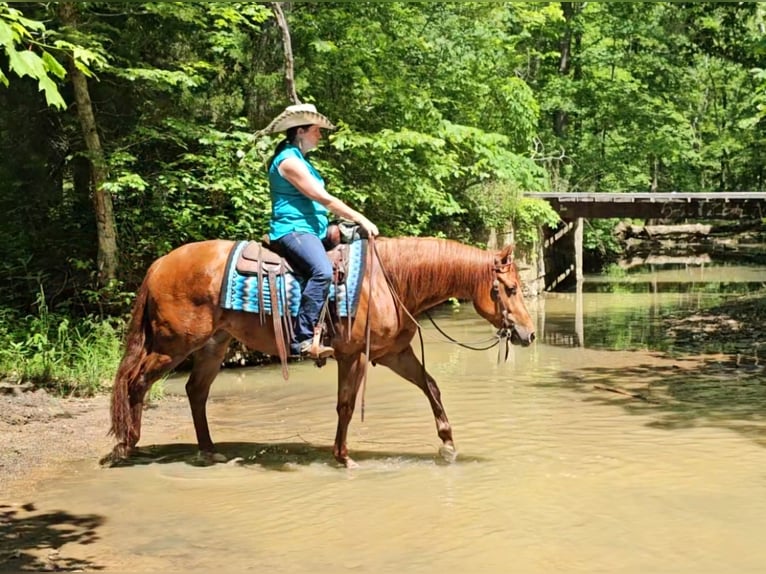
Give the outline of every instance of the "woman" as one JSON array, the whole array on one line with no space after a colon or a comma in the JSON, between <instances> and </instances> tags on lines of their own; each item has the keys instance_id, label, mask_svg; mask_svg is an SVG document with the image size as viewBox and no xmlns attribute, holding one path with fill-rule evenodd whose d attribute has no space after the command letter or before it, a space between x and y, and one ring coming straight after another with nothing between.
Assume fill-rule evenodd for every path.
<instances>
[{"instance_id":1,"label":"woman","mask_svg":"<svg viewBox=\"0 0 766 574\"><path fill-rule=\"evenodd\" d=\"M322 137L321 128L334 129L334 125L311 104L290 105L259 133L266 134L286 132L286 136L276 148L268 167L272 212L269 231L269 239L303 277L307 278L294 328L295 339L291 345L291 355L325 359L333 354L333 349L320 343L317 349L311 347L315 327L329 291L333 269L322 242L327 232L329 212L357 223L368 235L377 236L379 232L375 224L360 213L326 191L323 178L306 158L306 154L317 146Z\"/></svg>"}]
</instances>

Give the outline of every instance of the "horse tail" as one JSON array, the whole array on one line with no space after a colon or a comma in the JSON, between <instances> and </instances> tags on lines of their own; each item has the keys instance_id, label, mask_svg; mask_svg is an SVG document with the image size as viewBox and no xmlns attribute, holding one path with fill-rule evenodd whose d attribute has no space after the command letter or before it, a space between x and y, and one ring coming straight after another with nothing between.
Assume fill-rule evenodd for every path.
<instances>
[{"instance_id":1,"label":"horse tail","mask_svg":"<svg viewBox=\"0 0 766 574\"><path fill-rule=\"evenodd\" d=\"M150 335L150 327L147 309L149 290L148 283L149 271L140 286L135 300L128 329L123 357L118 368L112 390L111 403L111 427L109 433L115 436L122 445L128 446L133 423L130 402L130 392L140 379L142 366L148 354L148 343Z\"/></svg>"}]
</instances>

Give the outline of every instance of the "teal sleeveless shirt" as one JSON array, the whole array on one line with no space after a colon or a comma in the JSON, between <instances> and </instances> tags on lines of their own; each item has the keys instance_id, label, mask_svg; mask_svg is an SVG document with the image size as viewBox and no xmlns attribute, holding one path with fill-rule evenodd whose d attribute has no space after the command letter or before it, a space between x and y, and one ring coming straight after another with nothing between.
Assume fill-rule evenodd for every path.
<instances>
[{"instance_id":1,"label":"teal sleeveless shirt","mask_svg":"<svg viewBox=\"0 0 766 574\"><path fill-rule=\"evenodd\" d=\"M279 166L285 159L293 157L298 158L307 168L312 176L324 187L324 180L311 163L306 160L299 149L292 145L288 145L275 158L269 170L270 193L272 206L269 233L270 240L276 240L290 232L310 233L322 239L326 236L328 224L328 210L321 204L309 198L302 193L279 173Z\"/></svg>"}]
</instances>

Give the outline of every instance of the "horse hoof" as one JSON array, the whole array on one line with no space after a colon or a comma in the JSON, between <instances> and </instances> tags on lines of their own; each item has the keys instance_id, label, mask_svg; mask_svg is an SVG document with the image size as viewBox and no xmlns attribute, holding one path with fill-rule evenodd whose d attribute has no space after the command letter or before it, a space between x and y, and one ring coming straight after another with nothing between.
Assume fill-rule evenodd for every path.
<instances>
[{"instance_id":1,"label":"horse hoof","mask_svg":"<svg viewBox=\"0 0 766 574\"><path fill-rule=\"evenodd\" d=\"M101 458L99 462L101 466L111 467L118 466L126 461L130 457L132 450L131 448L124 444L116 444L111 452Z\"/></svg>"},{"instance_id":2,"label":"horse hoof","mask_svg":"<svg viewBox=\"0 0 766 574\"><path fill-rule=\"evenodd\" d=\"M220 453L216 452L208 451L199 451L196 458L196 462L203 466L210 466L219 463L224 463L228 462L228 458L224 455Z\"/></svg>"},{"instance_id":3,"label":"horse hoof","mask_svg":"<svg viewBox=\"0 0 766 574\"><path fill-rule=\"evenodd\" d=\"M216 452L212 453L212 458L213 462L218 463L226 463L228 462L228 458L223 454L221 453Z\"/></svg>"},{"instance_id":4,"label":"horse hoof","mask_svg":"<svg viewBox=\"0 0 766 574\"><path fill-rule=\"evenodd\" d=\"M457 452L453 444L444 444L439 448L439 453L443 460L448 463L454 463L457 458Z\"/></svg>"},{"instance_id":5,"label":"horse hoof","mask_svg":"<svg viewBox=\"0 0 766 574\"><path fill-rule=\"evenodd\" d=\"M343 457L337 455L335 458L338 464L348 469L352 469L359 468L359 466L354 460L347 456Z\"/></svg>"}]
</instances>

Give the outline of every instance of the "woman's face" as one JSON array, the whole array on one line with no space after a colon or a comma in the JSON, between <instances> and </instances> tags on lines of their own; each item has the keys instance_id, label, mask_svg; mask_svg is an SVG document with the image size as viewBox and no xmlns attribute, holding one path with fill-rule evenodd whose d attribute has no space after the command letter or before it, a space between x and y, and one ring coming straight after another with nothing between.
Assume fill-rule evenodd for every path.
<instances>
[{"instance_id":1,"label":"woman's face","mask_svg":"<svg viewBox=\"0 0 766 574\"><path fill-rule=\"evenodd\" d=\"M298 134L301 140L301 148L303 152L307 152L317 147L318 143L322 138L322 134L319 125L312 125Z\"/></svg>"}]
</instances>

